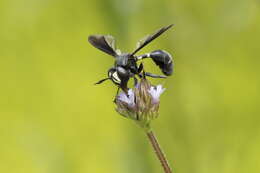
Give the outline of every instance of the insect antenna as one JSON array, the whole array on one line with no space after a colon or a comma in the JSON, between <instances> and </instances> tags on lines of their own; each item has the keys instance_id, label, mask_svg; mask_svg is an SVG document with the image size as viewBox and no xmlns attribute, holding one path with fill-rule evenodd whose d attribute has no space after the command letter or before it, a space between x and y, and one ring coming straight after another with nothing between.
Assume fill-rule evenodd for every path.
<instances>
[{"instance_id":1,"label":"insect antenna","mask_svg":"<svg viewBox=\"0 0 260 173\"><path fill-rule=\"evenodd\" d=\"M111 78L104 78L106 79L102 79L94 84L95 85L100 84L109 79Z\"/></svg>"}]
</instances>

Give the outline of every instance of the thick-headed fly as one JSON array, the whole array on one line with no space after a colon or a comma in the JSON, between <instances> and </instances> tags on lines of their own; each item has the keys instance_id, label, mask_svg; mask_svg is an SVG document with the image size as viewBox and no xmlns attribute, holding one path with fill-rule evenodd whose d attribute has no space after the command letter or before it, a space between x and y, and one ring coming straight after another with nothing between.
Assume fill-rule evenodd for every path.
<instances>
[{"instance_id":1,"label":"thick-headed fly","mask_svg":"<svg viewBox=\"0 0 260 173\"><path fill-rule=\"evenodd\" d=\"M163 50L157 50L141 55L137 56L135 54L149 43L174 25L169 25L158 30L153 34L149 35L137 43L137 48L131 53L121 53L120 50L116 49L115 40L112 36L108 35L90 35L87 40L95 47L108 54L115 58L115 62L113 67L108 70L108 77L97 82L96 84L100 84L105 81L109 79L120 88L127 93L128 88L127 84L130 78L134 78L135 83L136 85L137 81L136 75L141 78L147 76L155 78L166 78L166 76L170 76L173 72L173 61L171 55L167 52ZM143 68L143 64L137 65L137 61L144 59L145 58L151 58L154 62L161 70L164 75L158 75L147 72L144 72Z\"/></svg>"}]
</instances>

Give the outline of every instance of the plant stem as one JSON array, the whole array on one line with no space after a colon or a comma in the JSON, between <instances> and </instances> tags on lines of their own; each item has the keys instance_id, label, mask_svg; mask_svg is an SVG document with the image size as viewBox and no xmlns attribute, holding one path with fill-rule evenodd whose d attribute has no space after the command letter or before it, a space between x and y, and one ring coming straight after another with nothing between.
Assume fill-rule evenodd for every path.
<instances>
[{"instance_id":1,"label":"plant stem","mask_svg":"<svg viewBox=\"0 0 260 173\"><path fill-rule=\"evenodd\" d=\"M147 135L150 141L157 156L160 161L165 173L172 173L172 171L164 154L157 140L155 135L154 134L152 130L151 130L147 132Z\"/></svg>"}]
</instances>

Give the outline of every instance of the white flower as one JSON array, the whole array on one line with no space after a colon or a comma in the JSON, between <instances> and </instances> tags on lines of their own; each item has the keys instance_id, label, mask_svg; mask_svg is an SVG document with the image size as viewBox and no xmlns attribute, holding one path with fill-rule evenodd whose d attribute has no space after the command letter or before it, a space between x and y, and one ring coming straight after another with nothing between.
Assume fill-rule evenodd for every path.
<instances>
[{"instance_id":1,"label":"white flower","mask_svg":"<svg viewBox=\"0 0 260 173\"><path fill-rule=\"evenodd\" d=\"M151 94L152 98L152 102L154 103L158 103L159 102L159 98L162 93L164 92L165 88L162 88L162 85L156 85L158 86L153 87L155 86L151 86L149 90L147 91Z\"/></svg>"},{"instance_id":2,"label":"white flower","mask_svg":"<svg viewBox=\"0 0 260 173\"><path fill-rule=\"evenodd\" d=\"M121 92L118 96L118 100L119 100L126 103L130 106L133 107L135 104L134 99L135 101L135 97L134 93L132 89L129 89L128 92L128 97L125 92Z\"/></svg>"}]
</instances>

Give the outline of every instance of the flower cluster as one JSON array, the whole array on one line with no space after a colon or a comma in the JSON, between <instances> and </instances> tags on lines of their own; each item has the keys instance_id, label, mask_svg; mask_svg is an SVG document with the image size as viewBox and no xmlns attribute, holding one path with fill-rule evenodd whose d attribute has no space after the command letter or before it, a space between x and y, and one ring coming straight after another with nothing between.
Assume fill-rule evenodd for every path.
<instances>
[{"instance_id":1,"label":"flower cluster","mask_svg":"<svg viewBox=\"0 0 260 173\"><path fill-rule=\"evenodd\" d=\"M133 89L129 89L127 94L124 92L122 92L116 97L115 102L117 106L116 110L117 112L125 117L135 120L141 127L149 129L150 121L158 117L159 103L160 103L159 99L160 95L164 92L165 88L162 87L162 85L152 86L149 82L149 81L145 79L141 79L141 80Z\"/></svg>"}]
</instances>

